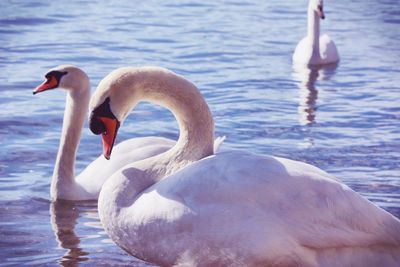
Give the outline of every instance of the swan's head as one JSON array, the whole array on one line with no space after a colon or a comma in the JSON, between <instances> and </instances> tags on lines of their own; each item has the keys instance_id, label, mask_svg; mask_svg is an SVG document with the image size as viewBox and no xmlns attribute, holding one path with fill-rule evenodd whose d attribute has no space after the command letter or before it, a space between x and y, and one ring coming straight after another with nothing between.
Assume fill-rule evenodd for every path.
<instances>
[{"instance_id":1,"label":"swan's head","mask_svg":"<svg viewBox=\"0 0 400 267\"><path fill-rule=\"evenodd\" d=\"M136 75L137 70L133 68L121 68L112 72L108 75L100 82L91 98L89 112L90 113L89 124L90 130L96 135L102 134L103 150L103 154L107 160L109 159L111 154L120 124L124 121L127 116L140 100L140 94L134 85L140 83L140 75Z\"/></svg>"},{"instance_id":2,"label":"swan's head","mask_svg":"<svg viewBox=\"0 0 400 267\"><path fill-rule=\"evenodd\" d=\"M309 7L310 8L317 13L318 16L322 19L326 18L323 10L323 0L310 0Z\"/></svg>"},{"instance_id":3,"label":"swan's head","mask_svg":"<svg viewBox=\"0 0 400 267\"><path fill-rule=\"evenodd\" d=\"M89 88L89 79L85 72L75 66L71 65L60 65L48 71L45 76L45 81L33 90L33 94L35 94L52 89L58 88L62 88L68 90L76 90L85 89Z\"/></svg>"}]
</instances>

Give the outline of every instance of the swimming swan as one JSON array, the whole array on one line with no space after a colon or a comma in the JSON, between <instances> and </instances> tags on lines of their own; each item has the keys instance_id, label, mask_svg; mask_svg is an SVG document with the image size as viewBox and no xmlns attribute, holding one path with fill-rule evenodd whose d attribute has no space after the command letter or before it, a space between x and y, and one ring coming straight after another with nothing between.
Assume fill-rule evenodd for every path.
<instances>
[{"instance_id":1,"label":"swimming swan","mask_svg":"<svg viewBox=\"0 0 400 267\"><path fill-rule=\"evenodd\" d=\"M298 44L293 55L293 62L297 64L316 65L321 65L335 63L339 62L339 55L335 43L330 38L327 34L320 36L320 19L324 19L325 15L323 9L323 0L310 0L308 8L308 32L307 36L302 39Z\"/></svg>"},{"instance_id":2,"label":"swimming swan","mask_svg":"<svg viewBox=\"0 0 400 267\"><path fill-rule=\"evenodd\" d=\"M156 155L169 149L175 144L175 141L160 137L133 138L129 140L122 142L115 147L115 158L109 161L100 156L92 162L76 177L74 173L75 165L76 153L79 143L84 122L87 115L90 96L90 88L89 79L85 72L75 66L69 65L61 65L48 71L45 77L45 81L32 92L35 94L48 90L58 88L62 88L68 91L59 148L52 177L50 194L53 201L58 199L71 200L97 200L101 187L107 178L120 168L132 162Z\"/></svg>"},{"instance_id":3,"label":"swimming swan","mask_svg":"<svg viewBox=\"0 0 400 267\"><path fill-rule=\"evenodd\" d=\"M111 141L104 143L105 151L111 153L118 126L139 102L147 101L163 106L171 111L178 121L180 136L174 147L164 153L125 166L106 181L100 193L98 205L100 219L107 233L116 244L135 257L162 266L381 266L397 266L400 261L400 221L389 213L376 206L327 173L308 164L283 158L259 155L243 151L233 150L213 154L214 125L213 118L207 104L194 84L166 69L155 67L132 68L126 67L113 71L101 81L91 99L90 106L90 130Z\"/></svg>"}]
</instances>

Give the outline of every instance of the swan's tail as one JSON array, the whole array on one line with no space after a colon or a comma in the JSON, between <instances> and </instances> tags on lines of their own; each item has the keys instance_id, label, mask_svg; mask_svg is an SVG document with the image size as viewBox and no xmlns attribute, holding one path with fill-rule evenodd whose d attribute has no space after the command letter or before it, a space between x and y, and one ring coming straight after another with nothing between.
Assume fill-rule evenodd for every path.
<instances>
[{"instance_id":1,"label":"swan's tail","mask_svg":"<svg viewBox=\"0 0 400 267\"><path fill-rule=\"evenodd\" d=\"M214 153L218 152L218 151L220 147L224 141L226 137L227 136L220 136L216 138L214 142Z\"/></svg>"}]
</instances>

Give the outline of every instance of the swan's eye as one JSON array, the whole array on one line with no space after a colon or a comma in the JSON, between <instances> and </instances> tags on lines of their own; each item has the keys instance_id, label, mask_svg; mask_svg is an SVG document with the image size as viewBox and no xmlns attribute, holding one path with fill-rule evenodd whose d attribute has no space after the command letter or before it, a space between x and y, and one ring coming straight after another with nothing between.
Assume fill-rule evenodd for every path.
<instances>
[{"instance_id":1,"label":"swan's eye","mask_svg":"<svg viewBox=\"0 0 400 267\"><path fill-rule=\"evenodd\" d=\"M45 77L47 80L51 80L53 76L54 78L57 82L57 86L56 87L58 86L62 77L68 73L68 72L64 71L66 72L58 71L52 71L48 72L45 76Z\"/></svg>"}]
</instances>

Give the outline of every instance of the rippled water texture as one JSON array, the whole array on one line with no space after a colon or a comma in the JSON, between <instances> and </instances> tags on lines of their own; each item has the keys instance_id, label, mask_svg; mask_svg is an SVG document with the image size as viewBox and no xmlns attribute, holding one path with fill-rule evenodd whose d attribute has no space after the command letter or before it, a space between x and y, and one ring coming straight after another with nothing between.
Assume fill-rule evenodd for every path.
<instances>
[{"instance_id":1,"label":"rippled water texture","mask_svg":"<svg viewBox=\"0 0 400 267\"><path fill-rule=\"evenodd\" d=\"M277 155L311 163L335 175L355 190L396 216L400 217L400 7L398 0L325 1L326 20L322 22L322 32L327 33L334 39L341 55L340 65L325 69L292 68L291 56L297 43L306 33L306 0L258 1L46 1L21 1L1 0L0 5L0 250L1 265L89 265L93 266L110 265L148 265L127 255L108 238L100 224L95 203L49 203L49 184L59 140L66 92L56 90L32 97L32 89L41 82L47 69L59 64L70 63L78 65L90 75L93 89L107 73L120 66L158 65L169 68L194 82L206 98L215 118L217 135L227 135L225 148L239 148L259 153ZM158 107L142 103L122 128L117 141L136 136L159 135L177 139L177 126L171 114ZM79 171L101 152L100 140L85 129L78 154L77 167Z\"/></svg>"}]
</instances>

